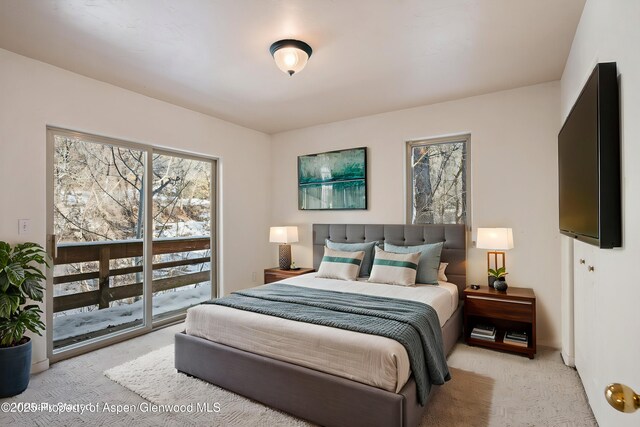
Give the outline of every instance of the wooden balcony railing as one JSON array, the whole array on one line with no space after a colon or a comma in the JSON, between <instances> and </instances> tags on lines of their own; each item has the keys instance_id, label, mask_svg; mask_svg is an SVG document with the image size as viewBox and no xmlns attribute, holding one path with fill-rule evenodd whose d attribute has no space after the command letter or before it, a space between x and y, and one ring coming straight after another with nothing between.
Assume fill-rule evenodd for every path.
<instances>
[{"instance_id":1,"label":"wooden balcony railing","mask_svg":"<svg viewBox=\"0 0 640 427\"><path fill-rule=\"evenodd\" d=\"M109 308L109 302L143 295L143 283L139 282L116 286L111 286L111 277L143 272L143 265L111 269L110 260L143 256L143 240L129 240L125 241L108 241L58 244L54 265L74 264L98 261L98 271L57 276L53 280L54 285L98 279L98 289L89 291L53 297L53 313L67 310L97 305L99 309ZM210 237L197 237L195 238L182 238L158 239L153 241L153 255L178 253L210 249ZM210 281L211 271L207 270L154 280L152 286L153 292L167 290L203 282ZM153 270L200 264L210 262L210 257L200 257L198 258L178 260L153 264Z\"/></svg>"}]
</instances>

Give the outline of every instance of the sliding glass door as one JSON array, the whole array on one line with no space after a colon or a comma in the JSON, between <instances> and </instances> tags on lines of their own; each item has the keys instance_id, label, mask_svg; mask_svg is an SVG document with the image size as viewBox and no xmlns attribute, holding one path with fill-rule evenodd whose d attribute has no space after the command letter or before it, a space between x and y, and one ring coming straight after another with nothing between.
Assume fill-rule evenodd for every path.
<instances>
[{"instance_id":1,"label":"sliding glass door","mask_svg":"<svg viewBox=\"0 0 640 427\"><path fill-rule=\"evenodd\" d=\"M215 296L215 219L215 160L156 150L149 146L52 128L48 130L49 157L48 230L52 236L50 250L53 261L53 273L48 285L49 355L54 360L104 345L119 339L150 331L153 326L180 320L188 307Z\"/></svg>"},{"instance_id":2,"label":"sliding glass door","mask_svg":"<svg viewBox=\"0 0 640 427\"><path fill-rule=\"evenodd\" d=\"M141 285L144 272L143 254L144 214L144 168L147 152L111 143L105 143L76 135L57 133L52 138L54 154L53 163L53 225L57 246L54 260L53 299L53 347L58 349L129 328L144 325L144 289Z\"/></svg>"},{"instance_id":3,"label":"sliding glass door","mask_svg":"<svg viewBox=\"0 0 640 427\"><path fill-rule=\"evenodd\" d=\"M211 247L212 226L214 225L213 196L215 164L213 161L166 153L161 154L155 153L153 160L153 320L163 319L184 311L188 307L210 299L212 294Z\"/></svg>"}]
</instances>

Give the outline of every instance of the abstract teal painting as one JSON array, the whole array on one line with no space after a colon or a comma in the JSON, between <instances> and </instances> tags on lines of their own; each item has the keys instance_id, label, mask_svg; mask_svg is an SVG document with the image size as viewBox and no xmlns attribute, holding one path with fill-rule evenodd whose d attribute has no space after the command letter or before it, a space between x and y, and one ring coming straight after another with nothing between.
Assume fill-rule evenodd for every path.
<instances>
[{"instance_id":1,"label":"abstract teal painting","mask_svg":"<svg viewBox=\"0 0 640 427\"><path fill-rule=\"evenodd\" d=\"M366 147L357 148L300 156L298 158L298 182L299 186L298 197L300 210L330 210L367 209L367 186Z\"/></svg>"}]
</instances>

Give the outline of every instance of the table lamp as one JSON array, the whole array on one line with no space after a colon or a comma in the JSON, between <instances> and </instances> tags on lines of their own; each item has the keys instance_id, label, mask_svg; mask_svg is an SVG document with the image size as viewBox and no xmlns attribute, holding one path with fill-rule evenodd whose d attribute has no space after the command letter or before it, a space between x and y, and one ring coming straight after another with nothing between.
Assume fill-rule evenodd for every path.
<instances>
[{"instance_id":1,"label":"table lamp","mask_svg":"<svg viewBox=\"0 0 640 427\"><path fill-rule=\"evenodd\" d=\"M491 262L493 258L494 267L496 270L502 267L506 270L505 253L504 251L514 248L512 228L477 228L477 234L476 247L480 249L490 249L487 253L487 272L491 269ZM499 258L502 265L499 265Z\"/></svg>"},{"instance_id":2,"label":"table lamp","mask_svg":"<svg viewBox=\"0 0 640 427\"><path fill-rule=\"evenodd\" d=\"M279 268L283 270L290 270L291 262L291 247L290 243L298 242L298 228L295 226L278 226L274 227L270 227L270 243L280 243L279 250Z\"/></svg>"}]
</instances>

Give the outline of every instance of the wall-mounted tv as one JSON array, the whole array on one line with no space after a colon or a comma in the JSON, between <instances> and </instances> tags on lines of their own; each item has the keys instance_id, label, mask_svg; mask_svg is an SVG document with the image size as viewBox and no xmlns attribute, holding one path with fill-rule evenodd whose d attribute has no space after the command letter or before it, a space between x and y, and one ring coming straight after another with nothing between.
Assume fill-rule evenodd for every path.
<instances>
[{"instance_id":1,"label":"wall-mounted tv","mask_svg":"<svg viewBox=\"0 0 640 427\"><path fill-rule=\"evenodd\" d=\"M559 187L559 224L561 233L603 248L619 247L622 243L621 230L620 129L619 104L619 94L616 63L601 63L596 66L584 87L558 135Z\"/></svg>"}]
</instances>

